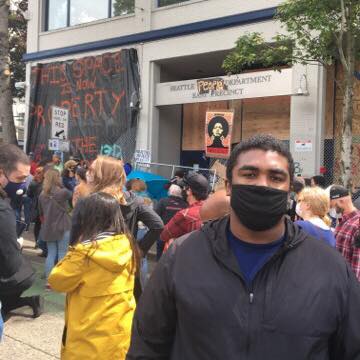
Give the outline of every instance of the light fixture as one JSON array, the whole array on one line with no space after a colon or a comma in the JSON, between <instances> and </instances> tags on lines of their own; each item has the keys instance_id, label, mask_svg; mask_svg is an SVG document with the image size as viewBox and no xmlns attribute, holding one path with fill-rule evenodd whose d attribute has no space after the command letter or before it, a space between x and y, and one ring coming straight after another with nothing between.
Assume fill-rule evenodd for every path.
<instances>
[{"instance_id":1,"label":"light fixture","mask_svg":"<svg viewBox=\"0 0 360 360\"><path fill-rule=\"evenodd\" d=\"M308 87L307 76L304 74L302 74L299 80L299 86L297 92L293 95L300 96L308 96L309 94Z\"/></svg>"}]
</instances>

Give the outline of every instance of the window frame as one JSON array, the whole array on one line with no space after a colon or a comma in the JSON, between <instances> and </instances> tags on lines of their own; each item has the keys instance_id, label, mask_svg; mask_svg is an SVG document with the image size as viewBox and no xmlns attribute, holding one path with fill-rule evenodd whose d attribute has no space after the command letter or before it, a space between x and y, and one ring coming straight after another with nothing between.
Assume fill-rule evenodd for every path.
<instances>
[{"instance_id":1,"label":"window frame","mask_svg":"<svg viewBox=\"0 0 360 360\"><path fill-rule=\"evenodd\" d=\"M189 0L178 0L178 2L173 4L164 5L160 6L160 1L162 0L157 0L157 8L164 8L164 7L177 5L183 3L187 1L191 1Z\"/></svg>"},{"instance_id":2,"label":"window frame","mask_svg":"<svg viewBox=\"0 0 360 360\"><path fill-rule=\"evenodd\" d=\"M49 17L50 4L50 0L45 0L45 15L44 30L45 32L58 30L68 28L75 26L82 25L80 24L72 25L70 24L71 14L71 1L73 0L67 0L66 24L66 26L60 28L54 29L49 29ZM115 17L114 15L113 17L113 6L114 0L108 0L108 6L107 17L101 19L97 19L97 20L108 19ZM88 22L86 23L90 23L92 22Z\"/></svg>"}]
</instances>

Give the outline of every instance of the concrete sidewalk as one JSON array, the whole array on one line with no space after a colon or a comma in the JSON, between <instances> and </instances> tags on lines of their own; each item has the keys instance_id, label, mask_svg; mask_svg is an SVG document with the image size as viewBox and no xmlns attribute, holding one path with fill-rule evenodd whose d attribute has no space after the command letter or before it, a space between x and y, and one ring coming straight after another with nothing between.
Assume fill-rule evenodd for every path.
<instances>
[{"instance_id":1,"label":"concrete sidewalk","mask_svg":"<svg viewBox=\"0 0 360 360\"><path fill-rule=\"evenodd\" d=\"M37 278L34 284L24 295L29 295L38 294L42 295L45 301L45 310L43 315L36 319L32 319L32 310L26 307L20 309L13 312L13 316L5 323L4 330L4 335L0 347L0 360L37 360L60 359L60 352L61 340L64 323L64 307L65 295L46 290L45 286L46 282L43 274L44 268L44 258L38 256L40 251L34 249L34 241L32 237L32 233L26 232L23 251L24 255L30 259L37 273Z\"/></svg>"},{"instance_id":2,"label":"concrete sidewalk","mask_svg":"<svg viewBox=\"0 0 360 360\"><path fill-rule=\"evenodd\" d=\"M36 319L32 319L32 310L26 307L20 309L13 312L13 316L5 323L4 330L4 335L0 347L0 360L41 360L60 359L60 353L61 341L64 323L64 308L65 298L64 294L60 294L46 289L46 283L44 275L44 268L45 258L38 256L42 252L34 248L34 239L31 231L25 233L24 239L23 253L31 262L37 273L35 284L29 290L24 293L24 296L39 294L45 299L45 310L43 315ZM155 249L149 255L149 273L152 272L155 266Z\"/></svg>"}]
</instances>

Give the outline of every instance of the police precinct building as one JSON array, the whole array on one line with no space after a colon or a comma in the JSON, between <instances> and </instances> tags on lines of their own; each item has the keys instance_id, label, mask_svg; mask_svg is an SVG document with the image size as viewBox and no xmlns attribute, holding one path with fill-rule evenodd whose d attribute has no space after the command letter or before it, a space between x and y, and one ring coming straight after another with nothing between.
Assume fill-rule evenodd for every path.
<instances>
[{"instance_id":1,"label":"police precinct building","mask_svg":"<svg viewBox=\"0 0 360 360\"><path fill-rule=\"evenodd\" d=\"M153 162L191 166L209 167L212 161L204 155L206 112L230 110L234 112L231 143L235 144L257 133L270 133L288 144L296 162L296 171L307 176L318 174L324 165L331 173L333 165L335 97L333 82L333 72L316 65L285 68L280 72L264 69L258 69L227 77L221 66L224 58L234 46L238 37L248 32L262 32L267 40L283 30L273 16L281 1L273 0L246 1L242 0L135 0L132 7L119 9L118 0L29 0L29 13L27 53L24 57L27 71L26 96L28 125L27 132L27 151L33 151L38 159L46 156L51 135L52 106L69 109L68 133L65 140L69 141L71 153L90 159L101 153L124 157L128 162L136 149L150 149ZM324 151L332 154L324 162Z\"/></svg>"}]
</instances>

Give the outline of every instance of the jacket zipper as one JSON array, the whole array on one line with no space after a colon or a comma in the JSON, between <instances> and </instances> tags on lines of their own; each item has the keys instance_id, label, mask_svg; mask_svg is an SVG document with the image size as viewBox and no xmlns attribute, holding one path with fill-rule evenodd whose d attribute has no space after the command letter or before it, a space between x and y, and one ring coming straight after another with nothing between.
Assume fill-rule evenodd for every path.
<instances>
[{"instance_id":1,"label":"jacket zipper","mask_svg":"<svg viewBox=\"0 0 360 360\"><path fill-rule=\"evenodd\" d=\"M247 357L250 353L251 335L250 336L251 328L250 330L251 319L252 305L254 301L254 295L253 286L253 282L250 287L251 288L247 287L249 296L248 316L248 327L246 343L246 351Z\"/></svg>"},{"instance_id":2,"label":"jacket zipper","mask_svg":"<svg viewBox=\"0 0 360 360\"><path fill-rule=\"evenodd\" d=\"M251 287L247 286L248 293L249 299L248 323L247 339L246 344L246 353L248 357L250 354L251 337L250 330L251 317L250 317L255 296L254 295L254 285L256 278L261 271L271 263L272 263L277 259L283 254L289 250L295 247L295 245L293 244L287 244L282 248L269 259L263 266L261 270L257 273L250 286Z\"/></svg>"},{"instance_id":3,"label":"jacket zipper","mask_svg":"<svg viewBox=\"0 0 360 360\"><path fill-rule=\"evenodd\" d=\"M249 294L249 303L252 304L254 299L254 294L255 293L251 292Z\"/></svg>"}]
</instances>

